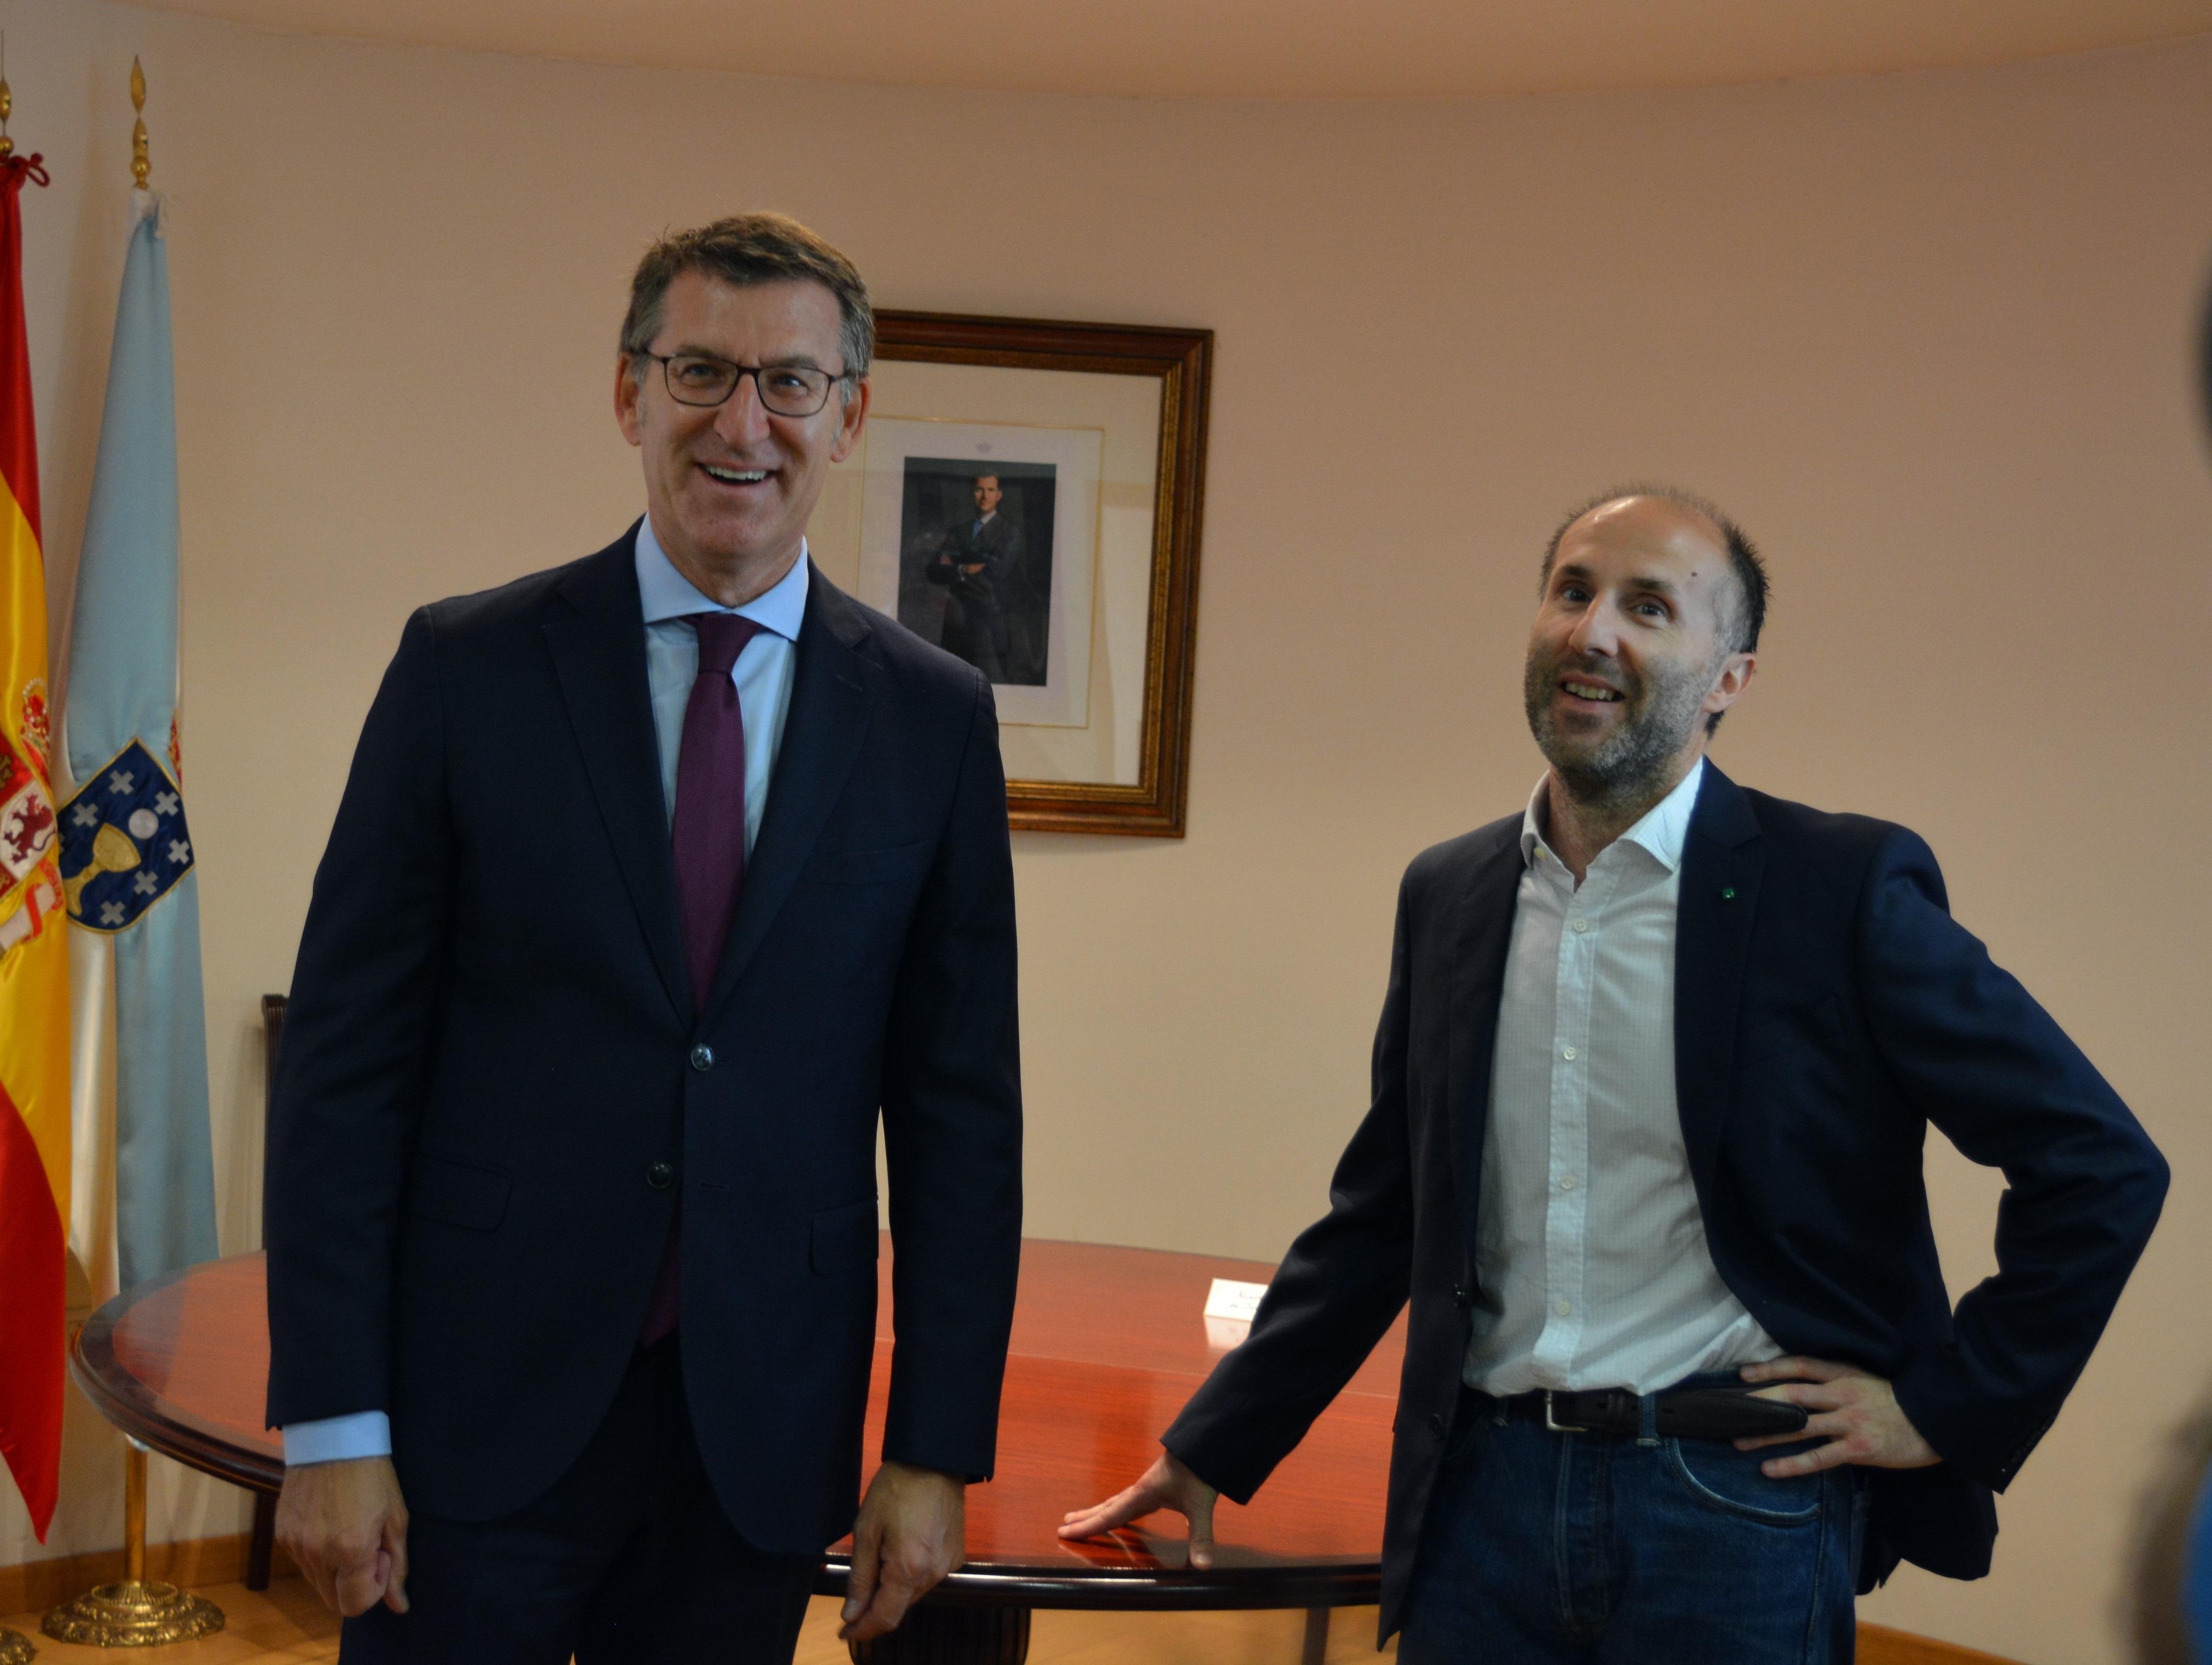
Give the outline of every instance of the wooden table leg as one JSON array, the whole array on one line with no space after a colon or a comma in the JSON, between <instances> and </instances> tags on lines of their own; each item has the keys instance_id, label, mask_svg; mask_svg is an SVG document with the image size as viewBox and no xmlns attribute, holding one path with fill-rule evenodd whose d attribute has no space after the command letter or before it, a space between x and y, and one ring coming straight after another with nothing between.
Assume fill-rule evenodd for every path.
<instances>
[{"instance_id":1,"label":"wooden table leg","mask_svg":"<svg viewBox=\"0 0 2212 1665\"><path fill-rule=\"evenodd\" d=\"M1301 1665L1324 1665L1328 1641L1330 1610L1324 1607L1313 1607L1306 1611Z\"/></svg>"},{"instance_id":2,"label":"wooden table leg","mask_svg":"<svg viewBox=\"0 0 2212 1665\"><path fill-rule=\"evenodd\" d=\"M270 1584L273 1553L276 1494L255 1492L245 1583L249 1591L265 1591Z\"/></svg>"},{"instance_id":3,"label":"wooden table leg","mask_svg":"<svg viewBox=\"0 0 2212 1665\"><path fill-rule=\"evenodd\" d=\"M1024 1607L942 1607L924 1603L910 1610L896 1631L872 1641L848 1643L848 1650L854 1665L1024 1665L1029 1651L1031 1612Z\"/></svg>"}]
</instances>

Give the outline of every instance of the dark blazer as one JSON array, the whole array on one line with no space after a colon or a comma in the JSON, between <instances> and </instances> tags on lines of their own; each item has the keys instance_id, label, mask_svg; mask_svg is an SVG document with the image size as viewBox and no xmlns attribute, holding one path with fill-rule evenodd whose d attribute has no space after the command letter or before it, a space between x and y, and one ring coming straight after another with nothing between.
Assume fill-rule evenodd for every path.
<instances>
[{"instance_id":1,"label":"dark blazer","mask_svg":"<svg viewBox=\"0 0 2212 1665\"><path fill-rule=\"evenodd\" d=\"M989 1474L1018 1255L1020 1155L1014 904L1004 792L990 690L976 672L811 575L787 727L722 966L702 1011L689 990L648 690L632 533L585 561L415 613L368 719L306 921L270 1118L266 1193L272 1425L384 1407L410 1505L459 1519L487 1520L521 1506L570 1467L612 1400L633 1352L670 1225L682 1201L684 1382L706 1466L737 1529L763 1551L812 1554L848 1529L855 1511L877 1291L876 1125L880 1105L890 1166L898 1328L884 1456L976 1478Z\"/></svg>"},{"instance_id":2,"label":"dark blazer","mask_svg":"<svg viewBox=\"0 0 2212 1665\"><path fill-rule=\"evenodd\" d=\"M975 612L1002 612L1009 599L1009 586L1018 581L1026 544L1022 531L1000 512L978 530L972 516L946 528L943 552L923 572L927 581L951 586L954 598ZM961 573L960 567L980 564L984 570L975 575Z\"/></svg>"},{"instance_id":3,"label":"dark blazer","mask_svg":"<svg viewBox=\"0 0 2212 1665\"><path fill-rule=\"evenodd\" d=\"M2159 1214L2166 1166L2122 1103L2045 1012L1949 915L1935 858L1910 830L1862 817L1832 815L1739 788L1708 763L1680 866L1674 1026L1679 1113L1710 1248L1723 1280L1768 1333L1789 1351L1856 1364L1893 1381L1903 1409L1945 1461L1928 1470L1875 1471L1865 1581L1885 1576L1899 1556L1951 1577L1985 1573L1996 1531L1994 1502L2051 1423L2087 1359ZM1389 988L1373 1056L1373 1103L1334 1172L1329 1212L1291 1245L1243 1345L1225 1358L1164 1437L1168 1449L1232 1499L1246 1500L1338 1392L1410 1297L1411 1310L1392 1462L1384 1552L1382 1634L1394 1630L1455 1409L1470 1328L1475 1218L1496 1024L1522 860L1517 814L1423 853L1401 884ZM1996 1228L1999 1273L1949 1307L1922 1187L1922 1144L1931 1122L1972 1160L2003 1169L2010 1186Z\"/></svg>"}]
</instances>

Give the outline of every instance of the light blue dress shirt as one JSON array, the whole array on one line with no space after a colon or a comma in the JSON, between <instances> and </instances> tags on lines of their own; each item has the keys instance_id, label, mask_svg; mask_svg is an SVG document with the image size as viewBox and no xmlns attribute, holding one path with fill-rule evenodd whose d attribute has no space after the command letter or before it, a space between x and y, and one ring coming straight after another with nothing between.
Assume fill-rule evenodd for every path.
<instances>
[{"instance_id":1,"label":"light blue dress shirt","mask_svg":"<svg viewBox=\"0 0 2212 1665\"><path fill-rule=\"evenodd\" d=\"M805 546L788 574L763 594L735 609L723 608L697 590L671 562L654 537L649 517L639 525L636 565L646 634L648 678L653 712L665 804L672 827L682 725L697 670L697 633L684 616L704 611L733 611L765 627L748 641L732 668L746 741L746 854L756 844L795 678L796 649L810 579Z\"/></svg>"},{"instance_id":2,"label":"light blue dress shirt","mask_svg":"<svg viewBox=\"0 0 2212 1665\"><path fill-rule=\"evenodd\" d=\"M764 627L747 642L730 672L738 690L746 742L746 854L756 845L795 679L797 640L804 617L811 565L805 544L789 573L763 594L732 610L708 599L681 574L664 552L647 515L638 526L635 566L645 627L647 676L665 812L672 826L683 721L697 671L697 633L685 616L707 611L732 611ZM380 1409L293 1424L282 1430L287 1466L390 1455L392 1447L388 1415Z\"/></svg>"}]
</instances>

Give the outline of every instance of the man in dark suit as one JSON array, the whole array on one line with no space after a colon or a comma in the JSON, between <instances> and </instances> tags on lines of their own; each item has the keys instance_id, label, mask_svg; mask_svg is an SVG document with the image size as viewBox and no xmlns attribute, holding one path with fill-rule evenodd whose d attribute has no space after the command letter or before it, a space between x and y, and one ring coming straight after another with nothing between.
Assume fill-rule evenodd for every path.
<instances>
[{"instance_id":1,"label":"man in dark suit","mask_svg":"<svg viewBox=\"0 0 2212 1665\"><path fill-rule=\"evenodd\" d=\"M1209 1562L1215 1492L1248 1499L1411 1299L1387 1516L1381 1626L1408 1665L1442 1662L1834 1662L1851 1657L1854 1597L1903 1559L1956 1577L1987 1571L2001 1491L2046 1430L2087 1359L2159 1212L2166 1168L2129 1112L2054 1023L1951 917L1927 846L1900 826L1815 811L1737 787L1704 757L1711 730L1751 681L1767 584L1750 543L1710 504L1668 490L1603 498L1564 524L1548 551L1524 679L1528 720L1550 766L1526 811L1425 852L1405 876L1368 1113L1334 1174L1329 1213L1293 1243L1251 1328L1163 1437L1166 1453L1134 1486L1066 1522L1073 1538L1169 1506L1190 1517L1192 1560ZM1927 1125L2010 1182L1996 1232L1999 1273L1951 1307L1938 1267L1922 1182Z\"/></svg>"},{"instance_id":2,"label":"man in dark suit","mask_svg":"<svg viewBox=\"0 0 2212 1665\"><path fill-rule=\"evenodd\" d=\"M940 645L977 667L992 684L1005 684L1012 673L1008 605L1013 586L1019 583L1025 544L1021 530L998 512L1004 496L998 475L982 473L972 483L975 515L945 529L943 549L923 573L927 581L948 589Z\"/></svg>"},{"instance_id":3,"label":"man in dark suit","mask_svg":"<svg viewBox=\"0 0 2212 1665\"><path fill-rule=\"evenodd\" d=\"M269 1416L288 1448L278 1535L345 1624L343 1662L789 1661L822 1549L851 1527L857 1540L846 1634L876 1637L962 1557L963 1486L989 1475L1018 1252L1020 1141L1012 874L992 698L978 673L842 595L809 565L803 532L830 466L855 446L867 410L873 314L851 264L795 222L750 215L664 239L635 276L614 386L617 422L643 459L647 517L596 556L415 614L368 719L304 931L270 1121L267 1200L271 1346ZM889 1164L898 1328L881 1467L854 1521L875 1317L878 1109Z\"/></svg>"}]
</instances>

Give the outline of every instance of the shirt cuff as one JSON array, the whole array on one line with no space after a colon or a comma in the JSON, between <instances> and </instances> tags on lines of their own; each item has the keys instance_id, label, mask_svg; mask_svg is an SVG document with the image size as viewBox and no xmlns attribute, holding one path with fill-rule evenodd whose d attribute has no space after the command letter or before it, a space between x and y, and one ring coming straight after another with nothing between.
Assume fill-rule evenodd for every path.
<instances>
[{"instance_id":1,"label":"shirt cuff","mask_svg":"<svg viewBox=\"0 0 2212 1665\"><path fill-rule=\"evenodd\" d=\"M282 1431L287 1468L336 1461L390 1456L392 1447L388 1414L382 1411L371 1411L331 1418L304 1421L286 1425Z\"/></svg>"}]
</instances>

